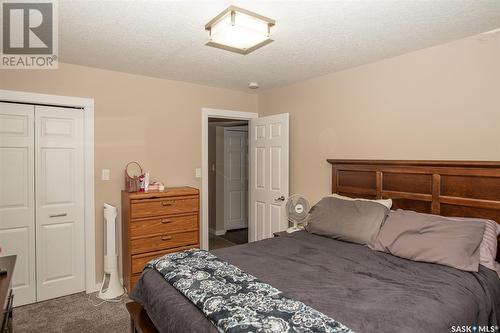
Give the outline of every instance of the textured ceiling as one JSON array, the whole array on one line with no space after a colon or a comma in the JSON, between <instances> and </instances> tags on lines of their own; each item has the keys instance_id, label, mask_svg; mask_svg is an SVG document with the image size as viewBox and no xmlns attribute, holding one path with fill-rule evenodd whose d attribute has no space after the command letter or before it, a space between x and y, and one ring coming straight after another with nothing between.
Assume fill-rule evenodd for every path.
<instances>
[{"instance_id":1,"label":"textured ceiling","mask_svg":"<svg viewBox=\"0 0 500 333\"><path fill-rule=\"evenodd\" d=\"M310 78L473 35L500 27L500 0L442 0L290 1L187 1L113 1L65 0L59 2L60 61L64 62L157 77L248 91L247 85L251 81L258 81L262 90L289 84ZM274 19L278 22L272 31L273 43L245 56L205 46L207 35L203 25L229 5L236 5Z\"/></svg>"}]
</instances>

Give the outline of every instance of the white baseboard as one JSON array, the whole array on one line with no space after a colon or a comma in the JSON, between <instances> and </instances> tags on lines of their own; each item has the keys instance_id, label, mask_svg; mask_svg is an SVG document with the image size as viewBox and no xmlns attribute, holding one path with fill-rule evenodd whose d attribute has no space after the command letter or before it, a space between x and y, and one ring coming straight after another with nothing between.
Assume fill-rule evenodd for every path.
<instances>
[{"instance_id":1,"label":"white baseboard","mask_svg":"<svg viewBox=\"0 0 500 333\"><path fill-rule=\"evenodd\" d=\"M94 290L89 292L89 291L88 289L86 293L88 293L86 294L97 292L100 290L102 283L102 282L100 283L96 283L96 285L94 289Z\"/></svg>"},{"instance_id":2,"label":"white baseboard","mask_svg":"<svg viewBox=\"0 0 500 333\"><path fill-rule=\"evenodd\" d=\"M217 236L222 236L226 234L226 230L222 229L223 230L216 230L212 228L209 228L209 233Z\"/></svg>"}]
</instances>

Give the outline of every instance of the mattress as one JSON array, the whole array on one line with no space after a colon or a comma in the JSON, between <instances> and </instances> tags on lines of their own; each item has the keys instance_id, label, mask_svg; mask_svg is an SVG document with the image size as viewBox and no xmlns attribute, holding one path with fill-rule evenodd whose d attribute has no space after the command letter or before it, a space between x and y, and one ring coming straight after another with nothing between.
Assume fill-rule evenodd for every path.
<instances>
[{"instance_id":1,"label":"mattress","mask_svg":"<svg viewBox=\"0 0 500 333\"><path fill-rule=\"evenodd\" d=\"M482 266L477 273L466 272L436 264L415 262L372 250L360 245L330 239L302 231L285 236L212 251L212 253L282 291L291 298L301 301L357 332L450 332L453 326L479 325L498 326L500 321L500 279L495 272ZM155 270L145 269L130 297L143 305L159 332L217 332L217 330L192 303L173 287Z\"/></svg>"}]
</instances>

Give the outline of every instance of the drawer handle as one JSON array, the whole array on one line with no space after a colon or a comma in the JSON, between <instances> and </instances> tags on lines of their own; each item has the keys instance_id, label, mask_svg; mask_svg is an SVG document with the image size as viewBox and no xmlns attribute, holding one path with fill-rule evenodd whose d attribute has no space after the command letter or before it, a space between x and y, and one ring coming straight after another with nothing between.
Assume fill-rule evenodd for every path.
<instances>
[{"instance_id":1,"label":"drawer handle","mask_svg":"<svg viewBox=\"0 0 500 333\"><path fill-rule=\"evenodd\" d=\"M162 236L161 240L162 239L164 241L171 240L172 238L172 236Z\"/></svg>"},{"instance_id":2,"label":"drawer handle","mask_svg":"<svg viewBox=\"0 0 500 333\"><path fill-rule=\"evenodd\" d=\"M162 219L161 222L163 224L171 223L173 221L170 219Z\"/></svg>"},{"instance_id":3,"label":"drawer handle","mask_svg":"<svg viewBox=\"0 0 500 333\"><path fill-rule=\"evenodd\" d=\"M52 218L59 217L63 217L67 216L67 213L61 213L57 214L53 214L48 217Z\"/></svg>"},{"instance_id":4,"label":"drawer handle","mask_svg":"<svg viewBox=\"0 0 500 333\"><path fill-rule=\"evenodd\" d=\"M162 204L162 206L170 206L174 203L173 202L167 201L163 201Z\"/></svg>"}]
</instances>

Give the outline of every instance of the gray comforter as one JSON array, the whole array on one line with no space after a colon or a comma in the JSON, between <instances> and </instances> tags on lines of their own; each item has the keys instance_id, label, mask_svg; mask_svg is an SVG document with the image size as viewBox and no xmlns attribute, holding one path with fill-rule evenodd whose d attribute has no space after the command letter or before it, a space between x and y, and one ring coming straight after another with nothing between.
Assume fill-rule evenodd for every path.
<instances>
[{"instance_id":1,"label":"gray comforter","mask_svg":"<svg viewBox=\"0 0 500 333\"><path fill-rule=\"evenodd\" d=\"M500 325L500 280L496 273L481 266L479 273L470 273L439 265L414 262L371 250L363 246L330 239L303 232L297 232L289 236L270 239L244 245L212 251L219 257L279 289L292 298L301 301L326 315L343 323L357 332L452 332L450 327L475 324L493 326ZM146 269L130 297L141 303L160 332L218 332L215 328L191 302L169 284L154 270Z\"/></svg>"}]
</instances>

